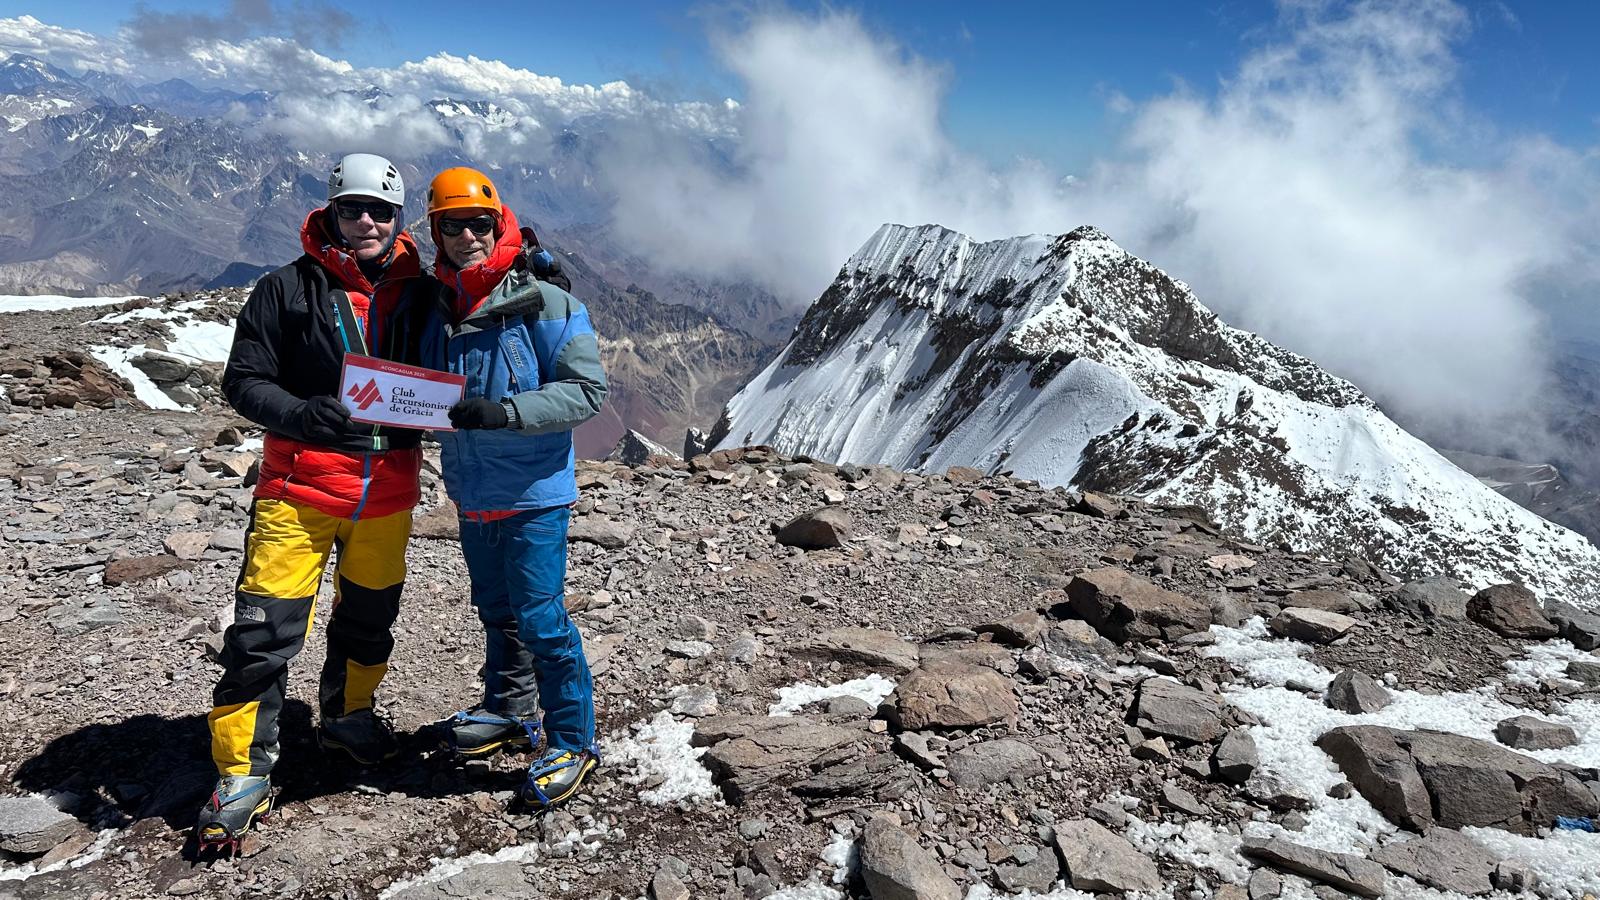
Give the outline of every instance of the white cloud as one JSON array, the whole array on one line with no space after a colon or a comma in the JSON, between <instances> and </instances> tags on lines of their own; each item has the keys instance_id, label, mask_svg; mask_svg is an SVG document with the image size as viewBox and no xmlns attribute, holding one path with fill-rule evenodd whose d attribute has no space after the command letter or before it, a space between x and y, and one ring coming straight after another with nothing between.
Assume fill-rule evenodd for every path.
<instances>
[{"instance_id":1,"label":"white cloud","mask_svg":"<svg viewBox=\"0 0 1600 900\"><path fill-rule=\"evenodd\" d=\"M256 37L237 42L218 40L191 43L182 50L183 67L194 80L233 87L305 92L361 88L368 84L361 72L348 62L330 58L297 42L279 37Z\"/></svg>"},{"instance_id":2,"label":"white cloud","mask_svg":"<svg viewBox=\"0 0 1600 900\"><path fill-rule=\"evenodd\" d=\"M85 68L95 68L121 75L131 74L135 68L124 59L118 43L84 31L46 24L29 14L0 20L0 56L19 53L36 57L59 67L79 71Z\"/></svg>"},{"instance_id":3,"label":"white cloud","mask_svg":"<svg viewBox=\"0 0 1600 900\"><path fill-rule=\"evenodd\" d=\"M587 116L633 116L699 135L732 135L739 106L730 102L665 102L620 81L599 85L573 84L499 61L441 53L394 67L362 68L309 47L302 40L275 35L217 36L249 29L225 24L216 15L149 15L110 38L44 24L30 15L0 20L0 55L21 51L74 71L95 68L121 74L143 84L177 76L203 86L275 92L284 101L275 116L281 132L291 135L325 132L330 124L307 117L331 110L345 124L367 123L387 133L395 128L399 105L389 115L363 116L324 95L376 87L392 96L491 100L521 121L521 131L504 134L482 146L489 151L500 146L514 159L525 160L529 135L544 123L566 124ZM197 30L185 40L165 40L191 20ZM163 38L159 54L151 51L152 38Z\"/></svg>"},{"instance_id":4,"label":"white cloud","mask_svg":"<svg viewBox=\"0 0 1600 900\"><path fill-rule=\"evenodd\" d=\"M1535 297L1565 297L1561 321L1600 333L1589 298L1600 283L1600 251L1591 224L1600 219L1600 153L1538 137L1503 135L1461 103L1456 48L1473 21L1448 0L1281 0L1282 22L1218 87L1138 100L1102 85L1111 120L1124 130L1118 147L1084 172L1065 174L1029 161L998 169L964 151L942 122L948 74L840 11L809 15L768 9L714 40L720 61L743 84L742 103L666 102L623 82L584 86L491 60L442 53L389 68L362 69L281 37L191 40L178 59L151 59L125 33L112 39L46 25L29 16L0 20L0 51L21 50L70 68L92 65L154 79L179 74L205 84L281 92L263 127L315 151L371 143L421 154L450 146L459 128L464 156L484 164L542 161L565 126L608 133L599 169L616 195L615 224L622 239L643 255L701 276L749 278L800 304L818 295L843 260L882 222L941 223L984 239L1098 224L1131 249L1187 281L1224 317L1323 362L1403 412L1431 411L1443 423L1522 409L1539 389L1541 312ZM424 104L435 97L492 100L498 118L439 124ZM354 95L370 85L387 93L371 104Z\"/></svg>"},{"instance_id":5,"label":"white cloud","mask_svg":"<svg viewBox=\"0 0 1600 900\"><path fill-rule=\"evenodd\" d=\"M455 145L455 138L436 118L421 99L411 95L386 96L371 104L355 94L284 95L278 98L268 117L254 126L286 138L290 144L313 152L338 153L355 145L393 148L393 158L407 158Z\"/></svg>"},{"instance_id":6,"label":"white cloud","mask_svg":"<svg viewBox=\"0 0 1600 900\"><path fill-rule=\"evenodd\" d=\"M1521 410L1541 388L1541 319L1530 292L1540 278L1569 284L1580 262L1595 260L1596 155L1545 140L1503 137L1461 105L1454 48L1471 24L1459 7L1444 0L1334 3L1284 2L1280 37L1247 55L1233 76L1207 95L1183 87L1151 101L1117 104L1126 128L1120 148L1073 180L1027 162L1001 171L960 151L940 121L945 86L941 71L866 30L851 14L767 14L720 43L721 58L745 86L741 141L725 161L699 145L648 132L634 136L605 167L618 188L617 228L643 252L694 272L753 278L793 298L814 298L844 259L882 222L938 222L984 239L1098 224L1129 248L1189 282L1224 317L1318 360L1402 411L1449 423Z\"/></svg>"}]
</instances>

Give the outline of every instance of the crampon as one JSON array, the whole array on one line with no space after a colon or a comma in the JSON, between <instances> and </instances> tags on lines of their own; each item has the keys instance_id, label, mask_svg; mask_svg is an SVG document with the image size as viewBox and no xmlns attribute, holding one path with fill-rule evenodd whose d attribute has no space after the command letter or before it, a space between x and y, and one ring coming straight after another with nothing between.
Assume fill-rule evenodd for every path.
<instances>
[{"instance_id":1,"label":"crampon","mask_svg":"<svg viewBox=\"0 0 1600 900\"><path fill-rule=\"evenodd\" d=\"M230 855L238 856L244 838L255 824L266 820L272 808L272 793L269 778L262 776L223 776L199 814L194 832L199 853L228 851Z\"/></svg>"}]
</instances>

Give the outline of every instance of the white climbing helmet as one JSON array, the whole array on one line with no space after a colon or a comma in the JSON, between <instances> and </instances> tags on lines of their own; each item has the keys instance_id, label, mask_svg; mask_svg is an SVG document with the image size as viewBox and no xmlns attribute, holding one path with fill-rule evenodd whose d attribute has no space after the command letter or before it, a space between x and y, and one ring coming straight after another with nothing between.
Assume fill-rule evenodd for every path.
<instances>
[{"instance_id":1,"label":"white climbing helmet","mask_svg":"<svg viewBox=\"0 0 1600 900\"><path fill-rule=\"evenodd\" d=\"M366 153L353 153L345 156L333 167L328 180L328 200L333 201L345 196L363 196L384 200L396 206L404 206L404 186L403 179L394 165L384 157Z\"/></svg>"}]
</instances>

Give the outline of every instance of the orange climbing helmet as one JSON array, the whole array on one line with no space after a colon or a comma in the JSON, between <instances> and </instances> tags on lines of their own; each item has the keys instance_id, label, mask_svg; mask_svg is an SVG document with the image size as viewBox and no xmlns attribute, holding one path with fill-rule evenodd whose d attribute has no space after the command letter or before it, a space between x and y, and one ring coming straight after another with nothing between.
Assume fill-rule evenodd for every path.
<instances>
[{"instance_id":1,"label":"orange climbing helmet","mask_svg":"<svg viewBox=\"0 0 1600 900\"><path fill-rule=\"evenodd\" d=\"M454 167L440 172L431 182L427 196L428 212L430 216L442 211L452 209L486 209L498 213L503 208L497 191L488 177L475 169L464 167Z\"/></svg>"}]
</instances>

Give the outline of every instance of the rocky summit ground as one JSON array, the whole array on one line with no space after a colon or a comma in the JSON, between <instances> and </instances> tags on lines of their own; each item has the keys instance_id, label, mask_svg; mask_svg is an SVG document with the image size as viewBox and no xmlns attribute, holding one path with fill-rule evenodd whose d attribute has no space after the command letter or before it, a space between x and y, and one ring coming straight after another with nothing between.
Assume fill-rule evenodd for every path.
<instances>
[{"instance_id":1,"label":"rocky summit ground","mask_svg":"<svg viewBox=\"0 0 1600 900\"><path fill-rule=\"evenodd\" d=\"M81 405L12 411L0 425L0 897L217 897L876 898L1115 895L1193 898L1510 895L1577 897L1599 888L1600 837L1580 829L1598 815L1600 620L1508 586L1472 594L1441 578L1408 584L1359 559L1319 560L1229 539L1194 513L957 470L930 476L786 459L759 448L640 464L581 463L567 597L594 665L605 766L578 800L544 817L508 807L525 757L459 764L432 755L419 735L393 763L363 772L321 757L310 732L325 611L292 672L275 813L236 858L196 858L186 833L212 781L204 719L238 567L260 432L231 416ZM408 736L475 698L482 641L432 454L382 711Z\"/></svg>"}]
</instances>

